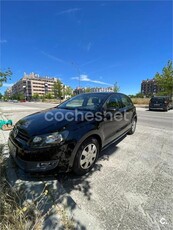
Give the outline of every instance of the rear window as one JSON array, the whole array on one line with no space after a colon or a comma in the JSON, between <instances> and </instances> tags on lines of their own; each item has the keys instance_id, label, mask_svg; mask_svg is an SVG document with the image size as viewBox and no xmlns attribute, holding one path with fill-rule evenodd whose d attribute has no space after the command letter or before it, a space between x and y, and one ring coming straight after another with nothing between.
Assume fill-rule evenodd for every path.
<instances>
[{"instance_id":1,"label":"rear window","mask_svg":"<svg viewBox=\"0 0 173 230\"><path fill-rule=\"evenodd\" d=\"M152 97L151 102L156 103L162 103L168 98L153 98Z\"/></svg>"}]
</instances>

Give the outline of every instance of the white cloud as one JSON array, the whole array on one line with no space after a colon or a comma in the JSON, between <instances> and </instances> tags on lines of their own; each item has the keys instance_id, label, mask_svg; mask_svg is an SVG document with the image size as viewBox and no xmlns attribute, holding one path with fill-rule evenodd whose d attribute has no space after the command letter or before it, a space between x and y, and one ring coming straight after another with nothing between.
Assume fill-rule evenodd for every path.
<instances>
[{"instance_id":1,"label":"white cloud","mask_svg":"<svg viewBox=\"0 0 173 230\"><path fill-rule=\"evenodd\" d=\"M65 11L61 11L56 15L60 15L73 13L81 10L80 8L70 8L72 9L63 10Z\"/></svg>"},{"instance_id":2,"label":"white cloud","mask_svg":"<svg viewBox=\"0 0 173 230\"><path fill-rule=\"evenodd\" d=\"M3 87L12 87L14 84L15 83L3 83Z\"/></svg>"},{"instance_id":3,"label":"white cloud","mask_svg":"<svg viewBox=\"0 0 173 230\"><path fill-rule=\"evenodd\" d=\"M5 40L0 40L1 45L3 43L7 43L7 40L3 39Z\"/></svg>"},{"instance_id":4,"label":"white cloud","mask_svg":"<svg viewBox=\"0 0 173 230\"><path fill-rule=\"evenodd\" d=\"M61 63L65 63L65 64L67 63L63 60L59 58L49 54L43 51L42 50L42 54L43 54L49 58L55 61L57 61Z\"/></svg>"},{"instance_id":5,"label":"white cloud","mask_svg":"<svg viewBox=\"0 0 173 230\"><path fill-rule=\"evenodd\" d=\"M91 64L95 62L96 62L102 58L100 57L89 61L82 64L81 63L81 67L85 66L89 64Z\"/></svg>"},{"instance_id":6,"label":"white cloud","mask_svg":"<svg viewBox=\"0 0 173 230\"><path fill-rule=\"evenodd\" d=\"M79 81L90 82L100 84L109 86L113 86L110 84L102 81L90 79L87 75L80 75L80 79L79 77L74 77L71 79L75 80L79 80L77 81L81 80Z\"/></svg>"}]
</instances>

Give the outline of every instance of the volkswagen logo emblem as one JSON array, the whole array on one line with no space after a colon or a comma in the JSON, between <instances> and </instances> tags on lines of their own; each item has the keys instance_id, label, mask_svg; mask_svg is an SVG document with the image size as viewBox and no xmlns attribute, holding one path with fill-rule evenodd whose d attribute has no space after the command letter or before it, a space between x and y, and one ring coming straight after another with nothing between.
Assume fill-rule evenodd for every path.
<instances>
[{"instance_id":1,"label":"volkswagen logo emblem","mask_svg":"<svg viewBox=\"0 0 173 230\"><path fill-rule=\"evenodd\" d=\"M14 138L16 138L18 134L18 129L15 129L13 133Z\"/></svg>"}]
</instances>

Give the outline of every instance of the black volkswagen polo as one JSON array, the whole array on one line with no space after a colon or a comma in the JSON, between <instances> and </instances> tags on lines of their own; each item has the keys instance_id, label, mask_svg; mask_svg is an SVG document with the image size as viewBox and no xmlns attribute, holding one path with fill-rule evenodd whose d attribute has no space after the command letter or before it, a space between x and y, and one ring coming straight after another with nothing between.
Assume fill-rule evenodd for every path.
<instances>
[{"instance_id":1,"label":"black volkswagen polo","mask_svg":"<svg viewBox=\"0 0 173 230\"><path fill-rule=\"evenodd\" d=\"M137 119L136 109L128 96L120 93L87 93L78 95L53 108L32 114L18 121L10 134L9 141L9 146L10 152L19 167L26 171L33 172L38 172L51 170L55 169L61 171L68 171L73 170L76 174L81 175L85 174L92 168L98 157L101 150L122 137L127 134L133 134L135 131Z\"/></svg>"}]
</instances>

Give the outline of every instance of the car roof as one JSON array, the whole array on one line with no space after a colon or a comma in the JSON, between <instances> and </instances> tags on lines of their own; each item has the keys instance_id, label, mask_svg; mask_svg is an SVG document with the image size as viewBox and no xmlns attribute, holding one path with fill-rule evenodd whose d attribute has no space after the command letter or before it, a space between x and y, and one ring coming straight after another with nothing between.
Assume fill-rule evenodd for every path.
<instances>
[{"instance_id":1,"label":"car roof","mask_svg":"<svg viewBox=\"0 0 173 230\"><path fill-rule=\"evenodd\" d=\"M154 98L170 98L170 96L153 96L155 97L151 97Z\"/></svg>"},{"instance_id":2,"label":"car roof","mask_svg":"<svg viewBox=\"0 0 173 230\"><path fill-rule=\"evenodd\" d=\"M107 95L117 94L121 95L119 94L124 95L126 94L115 92L88 92L86 93L81 93L83 94L87 94L85 95L90 94L102 94ZM80 95L80 94L79 93L79 95Z\"/></svg>"}]
</instances>

